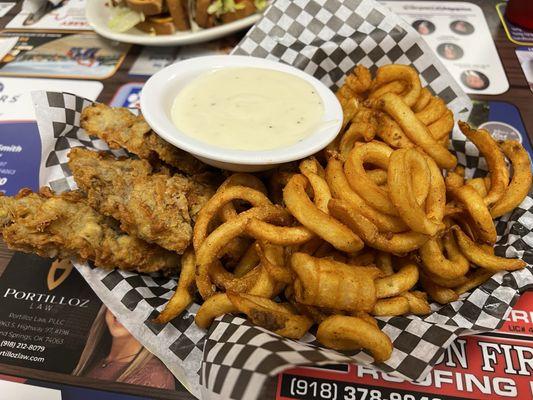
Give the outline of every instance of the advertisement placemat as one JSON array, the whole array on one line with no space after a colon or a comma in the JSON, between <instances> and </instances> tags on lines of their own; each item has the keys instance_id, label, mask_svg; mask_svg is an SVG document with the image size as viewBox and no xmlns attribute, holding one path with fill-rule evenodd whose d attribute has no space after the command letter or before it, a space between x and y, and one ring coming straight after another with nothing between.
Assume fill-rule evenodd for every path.
<instances>
[{"instance_id":1,"label":"advertisement placemat","mask_svg":"<svg viewBox=\"0 0 533 400\"><path fill-rule=\"evenodd\" d=\"M31 90L62 90L83 95L92 100L97 98L103 87L101 82L91 81L0 77L0 129L2 133L0 137L0 192L9 195L14 195L23 187L28 187L34 190L39 188L39 168L41 161L41 141L36 122L31 96Z\"/></svg>"},{"instance_id":2,"label":"advertisement placemat","mask_svg":"<svg viewBox=\"0 0 533 400\"><path fill-rule=\"evenodd\" d=\"M470 124L489 131L496 140L519 140L529 153L533 154L532 146L521 117L518 108L511 103L498 101L475 101L473 111L469 119Z\"/></svg>"},{"instance_id":3,"label":"advertisement placemat","mask_svg":"<svg viewBox=\"0 0 533 400\"><path fill-rule=\"evenodd\" d=\"M417 30L450 72L466 93L485 94L494 95L503 93L508 90L509 84L504 70L482 10L478 5L467 2L433 1L419 1L415 3L408 1L384 1L383 4L402 17Z\"/></svg>"},{"instance_id":4,"label":"advertisement placemat","mask_svg":"<svg viewBox=\"0 0 533 400\"><path fill-rule=\"evenodd\" d=\"M12 46L0 61L0 76L43 77L85 79L106 79L113 75L122 63L130 46L126 44L121 44L104 39L94 33L76 33L50 32L46 33L5 31L0 33L0 37L9 38L17 38L17 42L11 41Z\"/></svg>"},{"instance_id":5,"label":"advertisement placemat","mask_svg":"<svg viewBox=\"0 0 533 400\"><path fill-rule=\"evenodd\" d=\"M528 84L530 89L533 91L533 47L517 47L515 51L523 72L524 73L524 77Z\"/></svg>"},{"instance_id":6,"label":"advertisement placemat","mask_svg":"<svg viewBox=\"0 0 533 400\"><path fill-rule=\"evenodd\" d=\"M34 0L24 0L21 11L5 26L9 29L34 30L91 30L91 29L85 18L85 6L86 0L44 1Z\"/></svg>"},{"instance_id":7,"label":"advertisement placemat","mask_svg":"<svg viewBox=\"0 0 533 400\"><path fill-rule=\"evenodd\" d=\"M103 88L103 83L96 81L70 80L62 79L17 78L7 77L0 76L0 122L7 121L35 120L34 110L32 104L31 91L40 90L58 90L72 93L82 95L95 101Z\"/></svg>"},{"instance_id":8,"label":"advertisement placemat","mask_svg":"<svg viewBox=\"0 0 533 400\"><path fill-rule=\"evenodd\" d=\"M16 253L3 269L0 282L0 362L20 366L70 374L75 368L86 345L87 334L101 306L101 302L88 286L82 283L82 278L68 261L53 261L30 255ZM20 274L21 267L25 269L25 274Z\"/></svg>"},{"instance_id":9,"label":"advertisement placemat","mask_svg":"<svg viewBox=\"0 0 533 400\"><path fill-rule=\"evenodd\" d=\"M145 83L139 82L132 82L124 85L120 87L114 95L110 103L111 106L116 107L124 107L132 109L140 109L140 93Z\"/></svg>"},{"instance_id":10,"label":"advertisement placemat","mask_svg":"<svg viewBox=\"0 0 533 400\"><path fill-rule=\"evenodd\" d=\"M28 254L7 252L3 244L0 248L0 363L38 370L43 379L58 379L52 373L59 373L79 377L76 382L83 383L85 379L121 382L170 390L183 389L162 362L150 353L118 322L68 260L52 260ZM82 396L90 395L88 390L77 392ZM96 399L95 395L86 398Z\"/></svg>"}]
</instances>

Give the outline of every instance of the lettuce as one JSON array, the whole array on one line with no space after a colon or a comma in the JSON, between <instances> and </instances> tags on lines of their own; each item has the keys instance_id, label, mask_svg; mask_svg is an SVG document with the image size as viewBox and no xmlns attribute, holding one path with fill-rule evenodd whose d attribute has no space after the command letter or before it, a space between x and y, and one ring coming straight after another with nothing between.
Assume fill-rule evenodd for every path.
<instances>
[{"instance_id":1,"label":"lettuce","mask_svg":"<svg viewBox=\"0 0 533 400\"><path fill-rule=\"evenodd\" d=\"M112 7L112 16L108 22L108 26L112 31L117 32L124 32L132 28L139 23L144 21L145 17L143 13L138 12L134 11L127 7L122 6Z\"/></svg>"},{"instance_id":2,"label":"lettuce","mask_svg":"<svg viewBox=\"0 0 533 400\"><path fill-rule=\"evenodd\" d=\"M208 8L207 12L212 15L216 15L217 17L226 13L230 12L234 12L237 10L243 9L245 7L244 4L236 3L235 0L215 0Z\"/></svg>"},{"instance_id":3,"label":"lettuce","mask_svg":"<svg viewBox=\"0 0 533 400\"><path fill-rule=\"evenodd\" d=\"M254 0L254 4L258 11L263 11L268 5L268 1L266 0Z\"/></svg>"}]
</instances>

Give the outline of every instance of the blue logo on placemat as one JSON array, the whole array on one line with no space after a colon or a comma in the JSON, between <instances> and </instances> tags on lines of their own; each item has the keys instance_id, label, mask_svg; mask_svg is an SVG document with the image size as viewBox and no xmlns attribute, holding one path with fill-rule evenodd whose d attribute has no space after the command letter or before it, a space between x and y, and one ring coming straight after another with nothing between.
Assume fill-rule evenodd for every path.
<instances>
[{"instance_id":1,"label":"blue logo on placemat","mask_svg":"<svg viewBox=\"0 0 533 400\"><path fill-rule=\"evenodd\" d=\"M136 82L132 82L124 85L119 88L112 100L110 104L111 106L118 107L134 108L139 109L140 107L140 93L144 84Z\"/></svg>"},{"instance_id":2,"label":"blue logo on placemat","mask_svg":"<svg viewBox=\"0 0 533 400\"><path fill-rule=\"evenodd\" d=\"M21 188L28 187L35 191L39 189L39 170L41 155L41 141L36 122L31 122L9 122L0 124L2 134L0 138L0 192L10 195L15 195Z\"/></svg>"}]
</instances>

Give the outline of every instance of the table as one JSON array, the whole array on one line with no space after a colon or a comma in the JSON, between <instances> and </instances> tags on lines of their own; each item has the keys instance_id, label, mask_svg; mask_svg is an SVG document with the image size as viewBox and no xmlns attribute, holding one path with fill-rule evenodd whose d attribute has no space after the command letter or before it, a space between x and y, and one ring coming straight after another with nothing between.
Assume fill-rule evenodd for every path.
<instances>
[{"instance_id":1,"label":"table","mask_svg":"<svg viewBox=\"0 0 533 400\"><path fill-rule=\"evenodd\" d=\"M476 100L494 100L508 102L515 105L519 110L531 141L533 141L533 95L523 73L515 53L516 45L508 40L495 7L502 0L470 0L470 2L476 4L482 8L489 25L490 30L505 70L510 86L508 91L500 95L494 96L474 95L470 96ZM167 391L111 382L96 381L88 383L87 378L83 378L84 386L113 391L117 391L161 399L195 399L183 387L172 394ZM128 72L141 50L141 46L132 46L125 60L118 71L110 78L103 80L104 88L98 99L100 102L109 103L118 88L132 80ZM30 369L0 364L0 374L7 374L63 383L73 385L79 385L79 378L61 374L57 374ZM4 27L13 16L17 14L21 7L19 3L4 17L0 19L0 27ZM0 246L0 257L5 257L9 254L3 246ZM135 77L134 81L143 81L147 79Z\"/></svg>"}]
</instances>

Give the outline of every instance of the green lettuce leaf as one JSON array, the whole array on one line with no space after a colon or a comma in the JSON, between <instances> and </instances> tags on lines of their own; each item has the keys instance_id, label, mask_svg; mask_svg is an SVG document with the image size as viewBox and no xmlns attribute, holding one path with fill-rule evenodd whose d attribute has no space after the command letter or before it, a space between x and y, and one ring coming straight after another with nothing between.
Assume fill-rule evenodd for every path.
<instances>
[{"instance_id":1,"label":"green lettuce leaf","mask_svg":"<svg viewBox=\"0 0 533 400\"><path fill-rule=\"evenodd\" d=\"M112 31L117 32L124 32L132 28L139 23L144 21L145 17L143 13L138 12L134 11L127 7L121 6L113 7L112 12L112 17L108 22L108 26Z\"/></svg>"},{"instance_id":2,"label":"green lettuce leaf","mask_svg":"<svg viewBox=\"0 0 533 400\"><path fill-rule=\"evenodd\" d=\"M229 12L234 12L237 10L243 9L245 6L241 3L236 3L235 0L216 0L209 6L207 11L209 14L219 16Z\"/></svg>"},{"instance_id":3,"label":"green lettuce leaf","mask_svg":"<svg viewBox=\"0 0 533 400\"><path fill-rule=\"evenodd\" d=\"M257 10L262 11L268 6L268 1L266 0L254 0L254 4L257 9Z\"/></svg>"}]
</instances>

